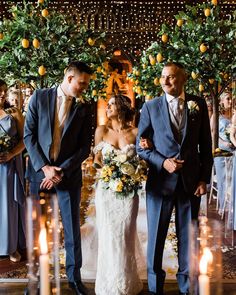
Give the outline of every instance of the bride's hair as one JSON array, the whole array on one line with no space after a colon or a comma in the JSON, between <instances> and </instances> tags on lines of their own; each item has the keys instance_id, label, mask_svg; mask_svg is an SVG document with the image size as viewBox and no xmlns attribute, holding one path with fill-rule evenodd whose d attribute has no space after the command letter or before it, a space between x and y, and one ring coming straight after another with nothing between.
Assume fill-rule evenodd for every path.
<instances>
[{"instance_id":1,"label":"bride's hair","mask_svg":"<svg viewBox=\"0 0 236 295\"><path fill-rule=\"evenodd\" d=\"M124 125L134 120L135 111L132 107L130 98L124 95L118 94L114 95L111 96L115 98L115 103L117 110L119 119L121 120L123 126Z\"/></svg>"}]
</instances>

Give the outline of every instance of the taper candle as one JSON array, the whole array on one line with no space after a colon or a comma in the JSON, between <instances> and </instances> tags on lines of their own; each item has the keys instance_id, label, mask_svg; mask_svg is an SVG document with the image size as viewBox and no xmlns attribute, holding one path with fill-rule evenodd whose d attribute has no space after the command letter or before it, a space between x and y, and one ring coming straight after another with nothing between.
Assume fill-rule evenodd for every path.
<instances>
[{"instance_id":1,"label":"taper candle","mask_svg":"<svg viewBox=\"0 0 236 295\"><path fill-rule=\"evenodd\" d=\"M40 276L40 295L49 295L50 293L49 274L49 259L47 241L47 237L46 228L42 228L40 232L39 239L40 246L40 250L41 254L39 258Z\"/></svg>"}]
</instances>

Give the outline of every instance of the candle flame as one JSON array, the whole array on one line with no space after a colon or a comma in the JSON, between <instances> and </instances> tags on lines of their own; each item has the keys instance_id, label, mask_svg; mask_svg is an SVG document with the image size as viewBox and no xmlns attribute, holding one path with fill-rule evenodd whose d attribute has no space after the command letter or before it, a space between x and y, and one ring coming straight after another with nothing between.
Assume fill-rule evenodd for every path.
<instances>
[{"instance_id":1,"label":"candle flame","mask_svg":"<svg viewBox=\"0 0 236 295\"><path fill-rule=\"evenodd\" d=\"M47 254L48 250L47 241L47 235L46 228L42 228L39 235L39 239L41 254Z\"/></svg>"},{"instance_id":2,"label":"candle flame","mask_svg":"<svg viewBox=\"0 0 236 295\"><path fill-rule=\"evenodd\" d=\"M203 254L206 255L207 259L208 259L208 263L211 264L212 264L213 260L213 255L209 248L207 247L206 246L203 250Z\"/></svg>"},{"instance_id":3,"label":"candle flame","mask_svg":"<svg viewBox=\"0 0 236 295\"><path fill-rule=\"evenodd\" d=\"M201 275L202 274L207 274L208 266L209 263L210 265L213 261L213 257L212 253L208 247L205 247L203 250L203 254L200 260L199 267Z\"/></svg>"}]
</instances>

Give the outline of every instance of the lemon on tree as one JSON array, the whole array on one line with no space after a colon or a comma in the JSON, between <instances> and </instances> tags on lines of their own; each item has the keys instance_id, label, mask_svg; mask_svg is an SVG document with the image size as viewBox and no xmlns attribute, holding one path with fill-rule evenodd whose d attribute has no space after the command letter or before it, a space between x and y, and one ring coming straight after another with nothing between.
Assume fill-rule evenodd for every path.
<instances>
[{"instance_id":1,"label":"lemon on tree","mask_svg":"<svg viewBox=\"0 0 236 295\"><path fill-rule=\"evenodd\" d=\"M39 5L40 4L43 4L44 2L44 0L38 0Z\"/></svg>"},{"instance_id":2,"label":"lemon on tree","mask_svg":"<svg viewBox=\"0 0 236 295\"><path fill-rule=\"evenodd\" d=\"M92 90L92 96L96 96L97 95L97 91L96 90Z\"/></svg>"},{"instance_id":3,"label":"lemon on tree","mask_svg":"<svg viewBox=\"0 0 236 295\"><path fill-rule=\"evenodd\" d=\"M28 48L29 46L29 40L24 38L25 39L22 39L21 43L23 48Z\"/></svg>"},{"instance_id":4,"label":"lemon on tree","mask_svg":"<svg viewBox=\"0 0 236 295\"><path fill-rule=\"evenodd\" d=\"M151 55L149 55L149 60L151 65L155 65L156 63L156 62L155 58Z\"/></svg>"},{"instance_id":5,"label":"lemon on tree","mask_svg":"<svg viewBox=\"0 0 236 295\"><path fill-rule=\"evenodd\" d=\"M40 76L42 76L46 74L46 68L42 65L38 68L38 72Z\"/></svg>"},{"instance_id":6,"label":"lemon on tree","mask_svg":"<svg viewBox=\"0 0 236 295\"><path fill-rule=\"evenodd\" d=\"M202 92L204 91L204 87L203 84L199 84L199 91Z\"/></svg>"},{"instance_id":7,"label":"lemon on tree","mask_svg":"<svg viewBox=\"0 0 236 295\"><path fill-rule=\"evenodd\" d=\"M143 93L142 92L141 88L140 87L139 85L136 89L136 93L139 94Z\"/></svg>"},{"instance_id":8,"label":"lemon on tree","mask_svg":"<svg viewBox=\"0 0 236 295\"><path fill-rule=\"evenodd\" d=\"M38 49L40 47L40 43L38 39L35 38L32 43L34 45L32 46Z\"/></svg>"},{"instance_id":9,"label":"lemon on tree","mask_svg":"<svg viewBox=\"0 0 236 295\"><path fill-rule=\"evenodd\" d=\"M161 38L161 39L163 43L167 43L168 41L168 35L167 34L163 34Z\"/></svg>"},{"instance_id":10,"label":"lemon on tree","mask_svg":"<svg viewBox=\"0 0 236 295\"><path fill-rule=\"evenodd\" d=\"M161 53L158 53L156 57L157 62L160 63L163 61L163 57Z\"/></svg>"},{"instance_id":11,"label":"lemon on tree","mask_svg":"<svg viewBox=\"0 0 236 295\"><path fill-rule=\"evenodd\" d=\"M210 16L211 12L212 11L208 8L207 7L204 11L205 16L208 17Z\"/></svg>"},{"instance_id":12,"label":"lemon on tree","mask_svg":"<svg viewBox=\"0 0 236 295\"><path fill-rule=\"evenodd\" d=\"M182 19L178 19L177 22L177 26L180 27L183 25L183 20Z\"/></svg>"},{"instance_id":13,"label":"lemon on tree","mask_svg":"<svg viewBox=\"0 0 236 295\"><path fill-rule=\"evenodd\" d=\"M92 46L95 44L95 40L91 38L88 38L88 43L91 47Z\"/></svg>"},{"instance_id":14,"label":"lemon on tree","mask_svg":"<svg viewBox=\"0 0 236 295\"><path fill-rule=\"evenodd\" d=\"M199 48L201 50L199 51L203 53L207 51L207 46L203 43L202 43Z\"/></svg>"},{"instance_id":15,"label":"lemon on tree","mask_svg":"<svg viewBox=\"0 0 236 295\"><path fill-rule=\"evenodd\" d=\"M214 84L215 80L214 79L210 79L208 80L210 84Z\"/></svg>"},{"instance_id":16,"label":"lemon on tree","mask_svg":"<svg viewBox=\"0 0 236 295\"><path fill-rule=\"evenodd\" d=\"M217 0L212 0L211 3L215 6L217 6L218 2Z\"/></svg>"},{"instance_id":17,"label":"lemon on tree","mask_svg":"<svg viewBox=\"0 0 236 295\"><path fill-rule=\"evenodd\" d=\"M195 72L192 71L191 73L191 77L195 80L198 76Z\"/></svg>"},{"instance_id":18,"label":"lemon on tree","mask_svg":"<svg viewBox=\"0 0 236 295\"><path fill-rule=\"evenodd\" d=\"M1 41L4 37L4 35L1 31L0 35L0 39Z\"/></svg>"},{"instance_id":19,"label":"lemon on tree","mask_svg":"<svg viewBox=\"0 0 236 295\"><path fill-rule=\"evenodd\" d=\"M48 17L49 13L47 9L43 9L41 13L43 17L46 17L44 18Z\"/></svg>"},{"instance_id":20,"label":"lemon on tree","mask_svg":"<svg viewBox=\"0 0 236 295\"><path fill-rule=\"evenodd\" d=\"M154 84L154 85L158 86L160 83L159 78L156 77L153 82Z\"/></svg>"}]
</instances>

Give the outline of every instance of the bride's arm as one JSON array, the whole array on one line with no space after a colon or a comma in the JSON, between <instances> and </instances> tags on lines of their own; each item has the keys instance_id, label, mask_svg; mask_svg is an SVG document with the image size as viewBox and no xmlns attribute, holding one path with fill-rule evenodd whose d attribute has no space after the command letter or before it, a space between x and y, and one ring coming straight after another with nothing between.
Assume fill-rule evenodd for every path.
<instances>
[{"instance_id":1,"label":"bride's arm","mask_svg":"<svg viewBox=\"0 0 236 295\"><path fill-rule=\"evenodd\" d=\"M103 137L105 129L105 126L103 125L97 127L95 133L95 139L94 156L94 162L93 167L97 169L98 169L102 167L102 156L101 149L99 149L99 142L100 144L103 140Z\"/></svg>"}]
</instances>

